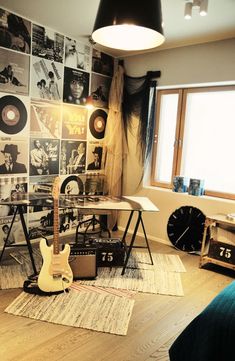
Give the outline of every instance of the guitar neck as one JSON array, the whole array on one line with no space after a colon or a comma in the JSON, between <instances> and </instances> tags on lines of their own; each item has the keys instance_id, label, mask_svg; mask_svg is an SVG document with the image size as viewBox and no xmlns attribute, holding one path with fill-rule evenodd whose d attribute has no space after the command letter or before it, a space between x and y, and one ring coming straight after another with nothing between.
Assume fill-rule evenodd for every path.
<instances>
[{"instance_id":1,"label":"guitar neck","mask_svg":"<svg viewBox=\"0 0 235 361\"><path fill-rule=\"evenodd\" d=\"M53 252L54 254L58 254L60 253L59 244L59 203L58 199L54 199L54 206L53 229L54 233L53 240Z\"/></svg>"}]
</instances>

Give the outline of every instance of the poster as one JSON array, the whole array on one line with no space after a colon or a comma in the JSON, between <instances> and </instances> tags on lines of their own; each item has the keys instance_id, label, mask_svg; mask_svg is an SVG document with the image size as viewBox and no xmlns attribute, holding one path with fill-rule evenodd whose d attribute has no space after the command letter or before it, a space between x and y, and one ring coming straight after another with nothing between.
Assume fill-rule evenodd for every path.
<instances>
[{"instance_id":1,"label":"poster","mask_svg":"<svg viewBox=\"0 0 235 361\"><path fill-rule=\"evenodd\" d=\"M90 142L88 143L87 156L87 170L90 171L100 171L102 168L102 159L103 149L103 145L101 142L95 141L97 142Z\"/></svg>"},{"instance_id":2,"label":"poster","mask_svg":"<svg viewBox=\"0 0 235 361\"><path fill-rule=\"evenodd\" d=\"M51 61L37 57L32 57L31 76L31 94L32 98L43 99L54 101L60 101L62 98L62 92L63 86L62 81L63 69L63 65L57 62Z\"/></svg>"},{"instance_id":3,"label":"poster","mask_svg":"<svg viewBox=\"0 0 235 361\"><path fill-rule=\"evenodd\" d=\"M81 69L86 71L89 72L91 68L91 47L88 45L82 43L70 38L66 37L65 38L65 59L64 66L77 69Z\"/></svg>"},{"instance_id":4,"label":"poster","mask_svg":"<svg viewBox=\"0 0 235 361\"><path fill-rule=\"evenodd\" d=\"M108 107L108 104L109 94L112 78L93 73L92 72L91 83L91 94L93 101L93 105L96 107Z\"/></svg>"},{"instance_id":5,"label":"poster","mask_svg":"<svg viewBox=\"0 0 235 361\"><path fill-rule=\"evenodd\" d=\"M59 140L46 138L30 138L30 152L29 156L30 164L30 176L47 175L55 174L58 175L59 173L59 161L60 145Z\"/></svg>"},{"instance_id":6,"label":"poster","mask_svg":"<svg viewBox=\"0 0 235 361\"><path fill-rule=\"evenodd\" d=\"M60 169L60 173L61 175L70 174L78 174L83 173L85 172L86 160L86 141L76 141L62 140L61 142Z\"/></svg>"},{"instance_id":7,"label":"poster","mask_svg":"<svg viewBox=\"0 0 235 361\"><path fill-rule=\"evenodd\" d=\"M17 139L19 138L5 138L0 138L0 175L23 174L27 173L28 165L28 138Z\"/></svg>"},{"instance_id":8,"label":"poster","mask_svg":"<svg viewBox=\"0 0 235 361\"><path fill-rule=\"evenodd\" d=\"M10 51L6 49L0 48L0 91L8 93L13 93L27 95L29 94L29 64L30 60L29 56Z\"/></svg>"},{"instance_id":9,"label":"poster","mask_svg":"<svg viewBox=\"0 0 235 361\"><path fill-rule=\"evenodd\" d=\"M10 235L9 234L7 245L12 245L16 244L25 243L26 242L22 226L22 225L19 214L15 218L14 223L11 230ZM4 217L0 218L0 249L2 249L10 228L12 220L12 216L8 216L10 217Z\"/></svg>"},{"instance_id":10,"label":"poster","mask_svg":"<svg viewBox=\"0 0 235 361\"><path fill-rule=\"evenodd\" d=\"M30 133L32 137L37 137L48 138L46 137L55 138L60 138L61 128L61 105L48 102L36 101L31 101L30 114Z\"/></svg>"},{"instance_id":11,"label":"poster","mask_svg":"<svg viewBox=\"0 0 235 361\"><path fill-rule=\"evenodd\" d=\"M114 58L96 49L93 49L92 56L92 71L98 73L112 77L113 76L114 64Z\"/></svg>"},{"instance_id":12,"label":"poster","mask_svg":"<svg viewBox=\"0 0 235 361\"><path fill-rule=\"evenodd\" d=\"M64 81L63 100L65 103L69 103L79 105L85 105L86 103L86 98L88 97L89 93L89 82L90 74L85 72L66 67L65 66L64 73Z\"/></svg>"},{"instance_id":13,"label":"poster","mask_svg":"<svg viewBox=\"0 0 235 361\"><path fill-rule=\"evenodd\" d=\"M87 136L87 114L88 110L84 107L80 107L72 105L65 105L63 106L62 127L62 138L65 139L78 139L85 140Z\"/></svg>"},{"instance_id":14,"label":"poster","mask_svg":"<svg viewBox=\"0 0 235 361\"><path fill-rule=\"evenodd\" d=\"M43 27L33 23L32 40L32 55L40 57L48 60L63 63L64 45L64 36L48 28Z\"/></svg>"},{"instance_id":15,"label":"poster","mask_svg":"<svg viewBox=\"0 0 235 361\"><path fill-rule=\"evenodd\" d=\"M31 44L31 22L6 10L0 8L0 46L14 50L24 53L30 54Z\"/></svg>"}]
</instances>

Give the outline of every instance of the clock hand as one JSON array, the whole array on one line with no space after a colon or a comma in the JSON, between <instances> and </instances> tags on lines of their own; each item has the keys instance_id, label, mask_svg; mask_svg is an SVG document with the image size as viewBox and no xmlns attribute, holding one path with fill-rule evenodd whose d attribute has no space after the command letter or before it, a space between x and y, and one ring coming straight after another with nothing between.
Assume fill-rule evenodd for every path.
<instances>
[{"instance_id":1,"label":"clock hand","mask_svg":"<svg viewBox=\"0 0 235 361\"><path fill-rule=\"evenodd\" d=\"M175 244L179 243L178 242L184 235L189 229L191 227L188 226L185 230L179 237L176 241Z\"/></svg>"}]
</instances>

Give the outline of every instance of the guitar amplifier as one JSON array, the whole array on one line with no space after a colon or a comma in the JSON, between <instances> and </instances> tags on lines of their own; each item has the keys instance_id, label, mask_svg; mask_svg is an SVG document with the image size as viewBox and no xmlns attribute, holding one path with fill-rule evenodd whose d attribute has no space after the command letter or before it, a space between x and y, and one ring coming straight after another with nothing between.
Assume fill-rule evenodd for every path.
<instances>
[{"instance_id":1,"label":"guitar amplifier","mask_svg":"<svg viewBox=\"0 0 235 361\"><path fill-rule=\"evenodd\" d=\"M97 248L95 244L78 244L71 246L69 261L69 263L73 273L73 279L77 280L78 279L95 279L97 275L97 267L96 256Z\"/></svg>"},{"instance_id":2,"label":"guitar amplifier","mask_svg":"<svg viewBox=\"0 0 235 361\"><path fill-rule=\"evenodd\" d=\"M97 244L97 266L100 267L104 267L123 266L124 264L125 253L125 249L123 244L120 238L95 238L97 239L93 239L93 242Z\"/></svg>"}]
</instances>

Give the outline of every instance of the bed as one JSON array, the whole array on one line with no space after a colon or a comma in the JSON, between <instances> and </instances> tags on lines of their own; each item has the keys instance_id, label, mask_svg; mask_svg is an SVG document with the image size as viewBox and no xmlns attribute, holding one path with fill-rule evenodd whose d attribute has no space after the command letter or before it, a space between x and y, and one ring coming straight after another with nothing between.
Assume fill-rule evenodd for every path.
<instances>
[{"instance_id":1,"label":"bed","mask_svg":"<svg viewBox=\"0 0 235 361\"><path fill-rule=\"evenodd\" d=\"M220 292L212 301L184 330L173 343L169 351L170 361L231 361L235 360L235 281L234 281Z\"/></svg>"}]
</instances>

